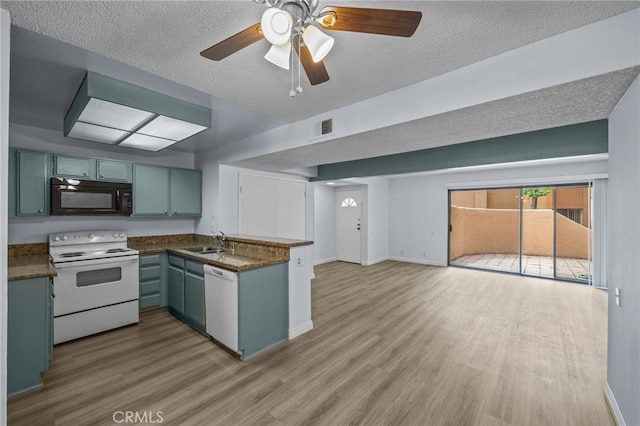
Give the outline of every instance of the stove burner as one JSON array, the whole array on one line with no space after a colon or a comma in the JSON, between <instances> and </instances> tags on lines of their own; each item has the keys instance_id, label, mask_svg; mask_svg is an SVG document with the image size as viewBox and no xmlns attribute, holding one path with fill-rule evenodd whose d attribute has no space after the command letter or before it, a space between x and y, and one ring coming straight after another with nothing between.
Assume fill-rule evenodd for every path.
<instances>
[{"instance_id":1,"label":"stove burner","mask_svg":"<svg viewBox=\"0 0 640 426\"><path fill-rule=\"evenodd\" d=\"M76 257L85 255L85 252L70 252L68 253L63 253L59 255L59 256L63 258L72 257Z\"/></svg>"},{"instance_id":2,"label":"stove burner","mask_svg":"<svg viewBox=\"0 0 640 426\"><path fill-rule=\"evenodd\" d=\"M123 248L112 248L114 249L109 249L105 252L108 253L118 253L125 252L129 251L129 249Z\"/></svg>"}]
</instances>

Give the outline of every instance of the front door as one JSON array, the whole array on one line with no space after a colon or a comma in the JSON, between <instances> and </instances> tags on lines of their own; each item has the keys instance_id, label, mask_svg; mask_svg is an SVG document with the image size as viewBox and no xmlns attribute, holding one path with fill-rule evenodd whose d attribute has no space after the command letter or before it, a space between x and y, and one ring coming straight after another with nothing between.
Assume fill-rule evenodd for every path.
<instances>
[{"instance_id":1,"label":"front door","mask_svg":"<svg viewBox=\"0 0 640 426\"><path fill-rule=\"evenodd\" d=\"M344 191L336 191L336 223L335 228L336 256L336 260L361 264L361 223L362 203L361 190L346 190Z\"/></svg>"}]
</instances>

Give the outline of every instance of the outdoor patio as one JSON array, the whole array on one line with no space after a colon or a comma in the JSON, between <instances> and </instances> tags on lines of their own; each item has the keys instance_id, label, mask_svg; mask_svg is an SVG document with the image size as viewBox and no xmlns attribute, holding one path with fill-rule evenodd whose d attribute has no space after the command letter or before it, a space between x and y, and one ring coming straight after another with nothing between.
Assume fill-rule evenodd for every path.
<instances>
[{"instance_id":1,"label":"outdoor patio","mask_svg":"<svg viewBox=\"0 0 640 426\"><path fill-rule=\"evenodd\" d=\"M519 273L519 254L473 254L471 255L465 255L451 261L451 265L457 265L510 272ZM557 258L557 277L564 278L587 281L590 271L589 266L590 262L586 259L566 258ZM524 255L522 259L523 263L523 274L528 275L553 277L553 258L545 256L534 256Z\"/></svg>"}]
</instances>

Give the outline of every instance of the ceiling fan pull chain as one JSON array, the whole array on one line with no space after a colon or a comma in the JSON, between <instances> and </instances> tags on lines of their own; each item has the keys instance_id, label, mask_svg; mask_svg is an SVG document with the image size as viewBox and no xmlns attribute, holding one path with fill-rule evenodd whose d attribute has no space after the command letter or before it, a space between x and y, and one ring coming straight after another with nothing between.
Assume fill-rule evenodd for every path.
<instances>
[{"instance_id":1,"label":"ceiling fan pull chain","mask_svg":"<svg viewBox=\"0 0 640 426\"><path fill-rule=\"evenodd\" d=\"M301 64L300 55L298 55L298 61L297 59L298 65L298 83L296 89L298 93L302 93L303 91L302 87L301 86ZM297 37L298 37L298 46L301 46L301 34L299 33Z\"/></svg>"},{"instance_id":2,"label":"ceiling fan pull chain","mask_svg":"<svg viewBox=\"0 0 640 426\"><path fill-rule=\"evenodd\" d=\"M291 43L291 50L290 57L291 67L290 65L291 71L291 89L289 93L290 97L295 97L296 93L295 89L294 88L294 70L295 62L293 48L294 50L294 43Z\"/></svg>"}]
</instances>

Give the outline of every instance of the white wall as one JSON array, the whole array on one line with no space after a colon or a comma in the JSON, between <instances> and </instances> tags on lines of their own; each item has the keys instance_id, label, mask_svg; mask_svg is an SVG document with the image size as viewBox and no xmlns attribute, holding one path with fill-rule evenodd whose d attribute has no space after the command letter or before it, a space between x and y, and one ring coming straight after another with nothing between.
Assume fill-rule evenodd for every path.
<instances>
[{"instance_id":1,"label":"white wall","mask_svg":"<svg viewBox=\"0 0 640 426\"><path fill-rule=\"evenodd\" d=\"M594 160L574 159L566 162L556 161L473 168L466 171L446 171L417 176L391 178L389 182L389 255L392 259L443 266L448 264L448 189L453 188L483 188L508 185L585 182L589 177L607 175L607 161L601 156Z\"/></svg>"},{"instance_id":2,"label":"white wall","mask_svg":"<svg viewBox=\"0 0 640 426\"><path fill-rule=\"evenodd\" d=\"M448 195L447 190L444 186L444 176L425 176L394 179L389 180L389 254L392 259L439 265L446 265L447 261L446 253L447 249Z\"/></svg>"},{"instance_id":3,"label":"white wall","mask_svg":"<svg viewBox=\"0 0 640 426\"><path fill-rule=\"evenodd\" d=\"M330 262L336 260L335 247L335 188L321 183L313 184L314 191L314 265Z\"/></svg>"},{"instance_id":4,"label":"white wall","mask_svg":"<svg viewBox=\"0 0 640 426\"><path fill-rule=\"evenodd\" d=\"M389 259L389 187L387 178L371 178L366 180L367 186L367 222L366 226L367 238L367 250L366 260L362 263L365 265L370 265Z\"/></svg>"},{"instance_id":5,"label":"white wall","mask_svg":"<svg viewBox=\"0 0 640 426\"><path fill-rule=\"evenodd\" d=\"M220 181L220 165L215 151L208 151L199 154L195 160L195 168L202 170L202 217L195 220L195 233L206 235L215 235L221 230L227 234L229 230L220 228L221 216L225 211L221 206L219 196L220 192L218 187L222 184Z\"/></svg>"},{"instance_id":6,"label":"white wall","mask_svg":"<svg viewBox=\"0 0 640 426\"><path fill-rule=\"evenodd\" d=\"M71 217L45 216L41 217L13 217L9 219L8 244L45 243L49 234L62 232L95 230L100 229L125 231L129 237L159 235L184 234L190 234L194 232L194 220L190 218L165 218L119 217L115 218L107 217L96 218L75 216Z\"/></svg>"},{"instance_id":7,"label":"white wall","mask_svg":"<svg viewBox=\"0 0 640 426\"><path fill-rule=\"evenodd\" d=\"M194 233L194 218L147 218L125 217L61 217L45 216L43 217L10 217L8 223L8 244L45 242L49 234L58 232L103 229L123 230L130 236L139 236ZM78 142L64 137L61 132L15 124L11 124L8 129L12 147L61 154L127 161L136 163L185 168L194 168L194 154L167 150L156 153L148 153L138 150L127 150L123 152L109 151L107 146L102 150L101 144L88 142L86 147L78 146Z\"/></svg>"},{"instance_id":8,"label":"white wall","mask_svg":"<svg viewBox=\"0 0 640 426\"><path fill-rule=\"evenodd\" d=\"M314 231L313 224L313 185L309 183L306 178L297 177L285 174L272 173L240 168L223 165L219 165L218 188L218 227L226 234L231 234L238 233L239 201L240 174L247 174L285 179L300 181L306 183L306 197L305 240L313 240ZM197 225L196 232L201 233L200 229L204 229L206 234L206 225ZM210 190L210 186L213 184L213 180L207 183L207 190ZM203 173L207 170L203 168Z\"/></svg>"},{"instance_id":9,"label":"white wall","mask_svg":"<svg viewBox=\"0 0 640 426\"><path fill-rule=\"evenodd\" d=\"M638 262L640 258L640 224L638 220L640 209L640 193L637 189L640 185L640 77L637 78L609 118L609 171L608 194L608 284L609 288L608 329L608 357L607 382L610 390L609 398L618 417L619 424L640 425L640 281L638 273ZM621 305L616 307L615 298L615 287L621 290Z\"/></svg>"},{"instance_id":10,"label":"white wall","mask_svg":"<svg viewBox=\"0 0 640 426\"><path fill-rule=\"evenodd\" d=\"M7 370L7 287L7 268L3 266L7 265L7 244L8 212L6 207L8 203L8 166L9 93L10 33L11 19L8 11L0 8L0 183L0 223L0 264L3 265L0 269L0 424L6 425Z\"/></svg>"},{"instance_id":11,"label":"white wall","mask_svg":"<svg viewBox=\"0 0 640 426\"><path fill-rule=\"evenodd\" d=\"M313 246L309 245L293 247L290 250L289 275L289 339L292 339L304 333L313 329L313 325L311 307L311 280L313 273Z\"/></svg>"},{"instance_id":12,"label":"white wall","mask_svg":"<svg viewBox=\"0 0 640 426\"><path fill-rule=\"evenodd\" d=\"M372 178L356 178L348 180L351 185L334 188L318 183L316 184L314 210L316 220L314 244L318 247L314 256L314 262L318 264L332 261L336 259L335 246L335 191L340 190L347 190L358 189L362 190L362 209L361 229L365 232L362 236L362 265L371 265L389 259L389 194L388 179L384 177L376 177Z\"/></svg>"}]
</instances>

